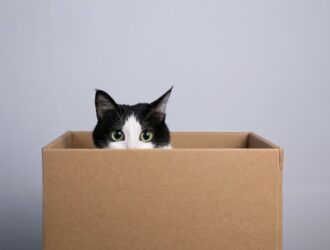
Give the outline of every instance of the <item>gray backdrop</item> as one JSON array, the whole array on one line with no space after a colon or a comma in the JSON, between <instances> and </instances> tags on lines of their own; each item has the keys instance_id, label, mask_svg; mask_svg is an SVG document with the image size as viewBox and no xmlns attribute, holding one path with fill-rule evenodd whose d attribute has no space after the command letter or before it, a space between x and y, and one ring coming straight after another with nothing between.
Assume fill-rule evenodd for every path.
<instances>
[{"instance_id":1,"label":"gray backdrop","mask_svg":"<svg viewBox=\"0 0 330 250\"><path fill-rule=\"evenodd\" d=\"M168 108L168 124L173 131L254 131L285 148L284 195L284 249L330 250L330 183L329 149L330 131L329 106L330 86L330 2L326 0L278 0L274 1L242 0L219 1L201 0L132 1L40 0L0 0L0 108L1 112L0 133L0 249L41 249L41 147L67 130L91 130L95 124L94 97L94 87L106 90L120 103L132 103L154 100L171 86L175 85Z\"/></svg>"}]
</instances>

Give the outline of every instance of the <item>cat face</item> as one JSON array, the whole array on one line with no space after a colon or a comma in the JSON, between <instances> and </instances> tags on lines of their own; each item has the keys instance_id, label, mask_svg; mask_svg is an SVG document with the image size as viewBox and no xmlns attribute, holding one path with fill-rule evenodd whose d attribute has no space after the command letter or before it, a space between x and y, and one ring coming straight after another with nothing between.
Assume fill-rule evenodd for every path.
<instances>
[{"instance_id":1,"label":"cat face","mask_svg":"<svg viewBox=\"0 0 330 250\"><path fill-rule=\"evenodd\" d=\"M118 104L105 92L101 90L96 90L95 100L96 112L98 121L93 133L93 138L95 146L99 148L126 149L141 149L164 148L170 148L170 132L165 122L166 112L166 107L172 88L163 95L152 103L141 103L134 105L122 105Z\"/></svg>"}]
</instances>

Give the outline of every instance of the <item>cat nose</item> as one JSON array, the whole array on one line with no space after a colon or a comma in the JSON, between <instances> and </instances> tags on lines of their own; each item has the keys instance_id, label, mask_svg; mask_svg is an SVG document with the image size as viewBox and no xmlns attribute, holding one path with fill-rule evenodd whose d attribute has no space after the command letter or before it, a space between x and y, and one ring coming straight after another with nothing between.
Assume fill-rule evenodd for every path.
<instances>
[{"instance_id":1,"label":"cat nose","mask_svg":"<svg viewBox=\"0 0 330 250\"><path fill-rule=\"evenodd\" d=\"M126 148L129 149L134 149L138 147L138 139L130 135L127 135L127 138L125 142L126 142Z\"/></svg>"},{"instance_id":2,"label":"cat nose","mask_svg":"<svg viewBox=\"0 0 330 250\"><path fill-rule=\"evenodd\" d=\"M127 142L126 148L128 149L132 149L136 148L136 143L130 142L128 144Z\"/></svg>"}]
</instances>

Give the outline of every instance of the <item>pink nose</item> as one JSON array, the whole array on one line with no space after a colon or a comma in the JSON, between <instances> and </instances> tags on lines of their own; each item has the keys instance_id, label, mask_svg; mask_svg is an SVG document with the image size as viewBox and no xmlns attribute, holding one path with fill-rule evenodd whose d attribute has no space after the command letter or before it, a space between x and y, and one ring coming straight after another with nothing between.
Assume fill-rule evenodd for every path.
<instances>
[{"instance_id":1,"label":"pink nose","mask_svg":"<svg viewBox=\"0 0 330 250\"><path fill-rule=\"evenodd\" d=\"M133 143L130 143L126 144L126 146L127 149L132 149L136 148L136 145Z\"/></svg>"}]
</instances>

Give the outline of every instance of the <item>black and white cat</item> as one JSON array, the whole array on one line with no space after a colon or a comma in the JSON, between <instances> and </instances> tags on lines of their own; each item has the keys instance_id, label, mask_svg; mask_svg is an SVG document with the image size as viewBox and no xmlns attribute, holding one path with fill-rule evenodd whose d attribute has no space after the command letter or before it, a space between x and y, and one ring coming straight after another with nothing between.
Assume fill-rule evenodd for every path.
<instances>
[{"instance_id":1,"label":"black and white cat","mask_svg":"<svg viewBox=\"0 0 330 250\"><path fill-rule=\"evenodd\" d=\"M165 122L166 112L166 106L172 90L171 88L158 99L150 103L139 103L135 105L122 105L118 104L105 92L101 90L96 90L95 101L96 112L98 121L93 132L93 137L94 143L97 148L126 149L142 149L165 148L171 148L170 141L170 132Z\"/></svg>"}]
</instances>

